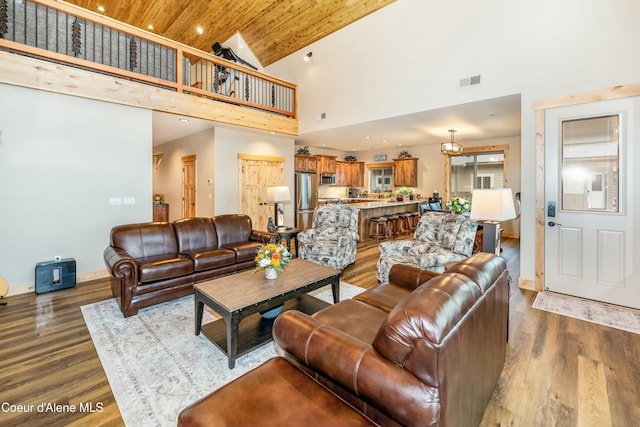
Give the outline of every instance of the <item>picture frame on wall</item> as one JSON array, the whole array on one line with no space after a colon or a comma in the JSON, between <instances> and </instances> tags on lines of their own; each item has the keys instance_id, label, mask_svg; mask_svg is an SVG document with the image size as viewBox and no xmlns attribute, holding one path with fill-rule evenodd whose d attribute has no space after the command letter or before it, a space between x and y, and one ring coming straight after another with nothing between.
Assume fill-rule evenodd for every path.
<instances>
[{"instance_id":1,"label":"picture frame on wall","mask_svg":"<svg viewBox=\"0 0 640 427\"><path fill-rule=\"evenodd\" d=\"M387 159L387 155L385 154L377 154L373 156L373 160L376 161L386 161Z\"/></svg>"}]
</instances>

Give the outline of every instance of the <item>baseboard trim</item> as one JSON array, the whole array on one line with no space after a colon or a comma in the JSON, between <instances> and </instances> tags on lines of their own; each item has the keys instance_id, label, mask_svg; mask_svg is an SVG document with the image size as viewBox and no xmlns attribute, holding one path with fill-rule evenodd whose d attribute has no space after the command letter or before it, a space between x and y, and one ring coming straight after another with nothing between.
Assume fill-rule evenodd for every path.
<instances>
[{"instance_id":1,"label":"baseboard trim","mask_svg":"<svg viewBox=\"0 0 640 427\"><path fill-rule=\"evenodd\" d=\"M90 272L77 273L76 278L76 284L81 284L81 283L109 277L109 272L105 269L99 269L101 270L89 271ZM25 282L23 283L9 284L9 291L7 297L11 296L18 295L35 292L35 282Z\"/></svg>"}]
</instances>

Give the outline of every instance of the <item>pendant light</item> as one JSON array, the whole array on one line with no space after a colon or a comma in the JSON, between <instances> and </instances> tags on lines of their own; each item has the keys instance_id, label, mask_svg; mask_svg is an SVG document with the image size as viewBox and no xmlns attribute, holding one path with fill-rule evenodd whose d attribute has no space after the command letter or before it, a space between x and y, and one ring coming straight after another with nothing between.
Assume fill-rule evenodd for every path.
<instances>
[{"instance_id":1,"label":"pendant light","mask_svg":"<svg viewBox=\"0 0 640 427\"><path fill-rule=\"evenodd\" d=\"M458 155L462 153L463 148L461 144L454 142L454 135L456 131L455 129L451 129L447 131L450 132L450 142L445 142L441 144L441 154L446 155Z\"/></svg>"}]
</instances>

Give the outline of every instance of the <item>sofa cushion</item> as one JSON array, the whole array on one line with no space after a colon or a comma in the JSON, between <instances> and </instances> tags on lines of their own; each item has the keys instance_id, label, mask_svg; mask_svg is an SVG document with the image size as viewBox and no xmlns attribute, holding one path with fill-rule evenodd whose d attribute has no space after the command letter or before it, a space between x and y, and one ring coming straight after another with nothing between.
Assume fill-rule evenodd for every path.
<instances>
[{"instance_id":1,"label":"sofa cushion","mask_svg":"<svg viewBox=\"0 0 640 427\"><path fill-rule=\"evenodd\" d=\"M423 246L419 244L414 245L414 250L418 247L424 251L414 254L416 256L417 266L423 268L427 268L436 271L436 270L443 271L446 263L453 261L465 260L466 256L438 246L432 245Z\"/></svg>"},{"instance_id":2,"label":"sofa cushion","mask_svg":"<svg viewBox=\"0 0 640 427\"><path fill-rule=\"evenodd\" d=\"M198 253L218 249L218 238L213 224L210 218L194 217L176 220L173 224L175 230L179 253Z\"/></svg>"},{"instance_id":3,"label":"sofa cushion","mask_svg":"<svg viewBox=\"0 0 640 427\"><path fill-rule=\"evenodd\" d=\"M139 259L137 261L139 272L139 281L142 283L168 279L186 275L193 273L193 262L188 258L181 256L175 257L150 257Z\"/></svg>"},{"instance_id":4,"label":"sofa cushion","mask_svg":"<svg viewBox=\"0 0 640 427\"><path fill-rule=\"evenodd\" d=\"M208 250L200 252L188 252L181 254L188 257L193 260L194 267L194 271L203 271L222 267L235 264L236 258L236 254L234 250L223 248L218 249Z\"/></svg>"},{"instance_id":5,"label":"sofa cushion","mask_svg":"<svg viewBox=\"0 0 640 427\"><path fill-rule=\"evenodd\" d=\"M305 250L313 254L309 256L306 258L311 261L323 258L324 257L334 258L338 255L340 247L337 245L335 240L316 240L305 245Z\"/></svg>"},{"instance_id":6,"label":"sofa cushion","mask_svg":"<svg viewBox=\"0 0 640 427\"><path fill-rule=\"evenodd\" d=\"M333 327L348 335L367 343L371 343L375 337L381 324L386 317L387 313L363 302L358 301L351 299L342 301L340 304L333 305L316 313L312 316L321 322L325 324Z\"/></svg>"},{"instance_id":7,"label":"sofa cushion","mask_svg":"<svg viewBox=\"0 0 640 427\"><path fill-rule=\"evenodd\" d=\"M235 214L229 214L225 215L220 215L212 217L211 219L216 230L218 239L218 243L220 246L229 247L229 245L234 245L238 242L246 242L250 241L252 226L251 218L247 215Z\"/></svg>"},{"instance_id":8,"label":"sofa cushion","mask_svg":"<svg viewBox=\"0 0 640 427\"><path fill-rule=\"evenodd\" d=\"M444 273L421 286L412 293L412 297L403 300L389 312L388 316L382 324L373 343L376 350L385 357L410 371L428 385L435 387L439 387L438 352L446 336L458 323L482 294L480 287L466 276L455 273Z\"/></svg>"},{"instance_id":9,"label":"sofa cushion","mask_svg":"<svg viewBox=\"0 0 640 427\"><path fill-rule=\"evenodd\" d=\"M113 227L111 231L111 246L125 250L131 257L138 260L151 257L161 257L168 258L177 257L178 253L178 248L173 227L171 223L163 222L154 222L152 223L132 224Z\"/></svg>"},{"instance_id":10,"label":"sofa cushion","mask_svg":"<svg viewBox=\"0 0 640 427\"><path fill-rule=\"evenodd\" d=\"M355 296L354 299L365 303L383 311L388 312L396 306L398 302L413 292L409 289L395 285L391 283L385 283L371 288Z\"/></svg>"},{"instance_id":11,"label":"sofa cushion","mask_svg":"<svg viewBox=\"0 0 640 427\"><path fill-rule=\"evenodd\" d=\"M426 212L419 222L413 237L417 240L439 246L446 249L453 250L462 223L466 221L466 218L460 215L455 215L443 214L431 212Z\"/></svg>"},{"instance_id":12,"label":"sofa cushion","mask_svg":"<svg viewBox=\"0 0 640 427\"><path fill-rule=\"evenodd\" d=\"M242 376L182 410L178 418L178 427L241 426L271 425L284 427L305 425L324 426L367 426L375 424L294 366L282 357L274 357L249 373Z\"/></svg>"},{"instance_id":13,"label":"sofa cushion","mask_svg":"<svg viewBox=\"0 0 640 427\"><path fill-rule=\"evenodd\" d=\"M231 243L223 245L223 248L234 251L236 259L236 263L239 263L254 260L257 254L258 249L264 245L260 242L248 241L239 242Z\"/></svg>"}]
</instances>

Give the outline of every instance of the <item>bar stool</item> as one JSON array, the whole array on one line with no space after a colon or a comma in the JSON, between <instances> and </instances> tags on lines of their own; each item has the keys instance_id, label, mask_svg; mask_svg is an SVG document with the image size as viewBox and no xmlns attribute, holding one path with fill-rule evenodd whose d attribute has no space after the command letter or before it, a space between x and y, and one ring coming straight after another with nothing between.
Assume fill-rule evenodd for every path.
<instances>
[{"instance_id":1,"label":"bar stool","mask_svg":"<svg viewBox=\"0 0 640 427\"><path fill-rule=\"evenodd\" d=\"M415 231L419 222L420 218L420 213L416 211L410 213L411 226L411 230L414 231Z\"/></svg>"},{"instance_id":2,"label":"bar stool","mask_svg":"<svg viewBox=\"0 0 640 427\"><path fill-rule=\"evenodd\" d=\"M398 214L400 227L399 233L404 233L411 234L412 228L411 218L411 214L409 213L400 213L402 214Z\"/></svg>"},{"instance_id":3,"label":"bar stool","mask_svg":"<svg viewBox=\"0 0 640 427\"><path fill-rule=\"evenodd\" d=\"M387 225L387 217L374 217L369 220L370 224L369 237L378 241L382 239L386 239L388 235L389 231Z\"/></svg>"},{"instance_id":4,"label":"bar stool","mask_svg":"<svg viewBox=\"0 0 640 427\"><path fill-rule=\"evenodd\" d=\"M398 237L398 233L400 232L400 219L398 215L392 215L385 217L387 218L387 222L388 232L391 237L392 235L394 239Z\"/></svg>"}]
</instances>

